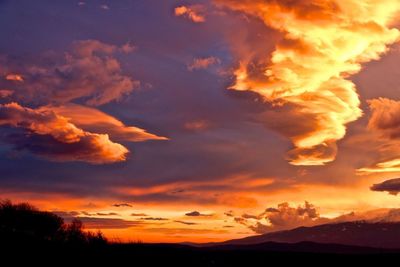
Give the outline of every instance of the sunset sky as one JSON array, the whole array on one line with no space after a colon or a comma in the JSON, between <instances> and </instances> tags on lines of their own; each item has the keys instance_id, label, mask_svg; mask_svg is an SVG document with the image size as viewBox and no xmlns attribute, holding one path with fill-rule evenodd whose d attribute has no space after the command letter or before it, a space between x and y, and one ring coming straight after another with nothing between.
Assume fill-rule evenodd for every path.
<instances>
[{"instance_id":1,"label":"sunset sky","mask_svg":"<svg viewBox=\"0 0 400 267\"><path fill-rule=\"evenodd\" d=\"M89 229L100 229L112 240L155 242L210 242L329 222L368 219L400 220L400 134L400 0L138 0L28 1L0 0L0 199L31 203L39 208L55 212L68 220L78 216Z\"/></svg>"}]
</instances>

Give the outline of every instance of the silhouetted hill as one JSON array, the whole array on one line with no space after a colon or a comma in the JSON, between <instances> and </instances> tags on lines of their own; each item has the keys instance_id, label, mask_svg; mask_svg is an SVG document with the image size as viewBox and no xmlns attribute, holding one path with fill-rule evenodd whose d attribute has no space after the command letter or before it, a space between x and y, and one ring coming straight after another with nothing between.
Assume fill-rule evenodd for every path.
<instances>
[{"instance_id":1,"label":"silhouetted hill","mask_svg":"<svg viewBox=\"0 0 400 267\"><path fill-rule=\"evenodd\" d=\"M52 266L74 265L85 266L102 266L107 263L113 266L189 266L193 267L222 266L250 266L257 265L266 266L272 262L291 263L294 258L297 263L306 263L310 265L318 259L329 260L329 262L347 262L353 259L360 263L377 259L381 265L383 260L394 258L399 255L400 249L386 249L370 248L366 244L375 243L367 238L380 238L376 228L384 227L385 246L398 243L387 241L397 239L400 235L393 229L398 229L398 224L381 224L349 223L297 229L239 240L230 241L212 246L200 247L178 244L139 244L109 243L100 233L94 234L83 230L83 224L76 220L70 224L65 224L62 218L52 213L38 210L28 204L16 204L6 201L0 203L0 266L21 266L25 265ZM365 241L363 246L353 246L338 244L324 244L312 242L302 242L296 243L296 239L306 239L306 237L324 241L330 240L351 242L353 236L357 242ZM262 242L262 239L273 238L286 241L274 242ZM349 235L346 240L341 233L346 231ZM395 235L390 240L385 232ZM367 234L368 230L374 230L372 234ZM328 239L327 234L336 236ZM365 234L365 238L360 237Z\"/></svg>"},{"instance_id":2,"label":"silhouetted hill","mask_svg":"<svg viewBox=\"0 0 400 267\"><path fill-rule=\"evenodd\" d=\"M310 227L301 227L290 230L269 233L261 235L247 237L242 239L231 240L218 244L220 245L244 245L259 244L268 242L291 243L297 243L306 241L315 243L336 244L355 246L382 248L400 248L400 222L383 222L371 223L363 221L357 222L348 222L333 224L327 224ZM209 244L212 245L218 245L216 244Z\"/></svg>"}]
</instances>

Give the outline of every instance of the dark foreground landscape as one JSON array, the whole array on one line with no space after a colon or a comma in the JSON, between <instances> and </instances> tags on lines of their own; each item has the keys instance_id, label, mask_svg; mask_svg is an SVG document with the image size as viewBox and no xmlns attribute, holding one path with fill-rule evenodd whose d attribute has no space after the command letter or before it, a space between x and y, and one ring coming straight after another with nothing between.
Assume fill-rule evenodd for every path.
<instances>
[{"instance_id":1,"label":"dark foreground landscape","mask_svg":"<svg viewBox=\"0 0 400 267\"><path fill-rule=\"evenodd\" d=\"M138 243L126 244L109 242L100 232L94 233L83 230L83 225L78 221L66 224L61 217L52 213L40 211L27 204L21 204L15 205L7 201L0 204L0 242L1 246L0 257L5 261L12 260L15 266L19 263L50 265L79 264L86 263L91 265L108 263L113 264L123 264L129 266L246 266L256 265L265 266L278 261L282 263L294 261L311 264L319 264L327 262L346 262L353 260L364 262L391 260L398 258L400 254L400 245L396 247L400 240L398 233L400 224L396 223L365 223L360 222L302 228L238 240L234 240L216 244L189 245L179 244L144 244ZM364 242L359 236L365 236L365 242L368 246L326 243L331 239L326 239L327 234L339 240L348 240L356 242ZM387 233L385 238L389 238L387 242L377 239L369 239L374 237L374 231L383 231ZM347 232L344 236L338 229L344 229L346 227ZM267 241L272 240L287 240L287 242ZM308 241L310 238L315 241Z\"/></svg>"}]
</instances>

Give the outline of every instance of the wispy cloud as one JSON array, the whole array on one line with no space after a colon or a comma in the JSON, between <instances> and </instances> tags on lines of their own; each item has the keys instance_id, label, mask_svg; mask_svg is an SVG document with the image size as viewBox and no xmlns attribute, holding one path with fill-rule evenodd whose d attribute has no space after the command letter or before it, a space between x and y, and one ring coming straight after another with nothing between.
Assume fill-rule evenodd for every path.
<instances>
[{"instance_id":1,"label":"wispy cloud","mask_svg":"<svg viewBox=\"0 0 400 267\"><path fill-rule=\"evenodd\" d=\"M175 8L174 11L175 16L181 17L179 16L185 17L185 18L190 20L195 23L202 23L206 20L204 15L202 14L204 10L203 6L199 5L186 6L182 5Z\"/></svg>"}]
</instances>

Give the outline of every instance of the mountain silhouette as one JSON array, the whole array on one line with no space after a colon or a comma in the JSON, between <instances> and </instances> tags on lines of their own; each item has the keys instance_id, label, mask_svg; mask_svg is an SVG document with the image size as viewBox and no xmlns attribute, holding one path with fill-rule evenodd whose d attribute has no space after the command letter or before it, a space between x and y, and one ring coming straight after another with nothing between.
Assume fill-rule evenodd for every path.
<instances>
[{"instance_id":1,"label":"mountain silhouette","mask_svg":"<svg viewBox=\"0 0 400 267\"><path fill-rule=\"evenodd\" d=\"M309 227L301 227L290 230L275 232L238 239L231 240L220 243L219 245L251 245L269 242L288 243L311 242L325 244L337 244L353 246L357 246L377 248L400 248L400 222L377 222L373 223L365 221L358 221L354 222L347 222L332 224L326 224Z\"/></svg>"}]
</instances>

